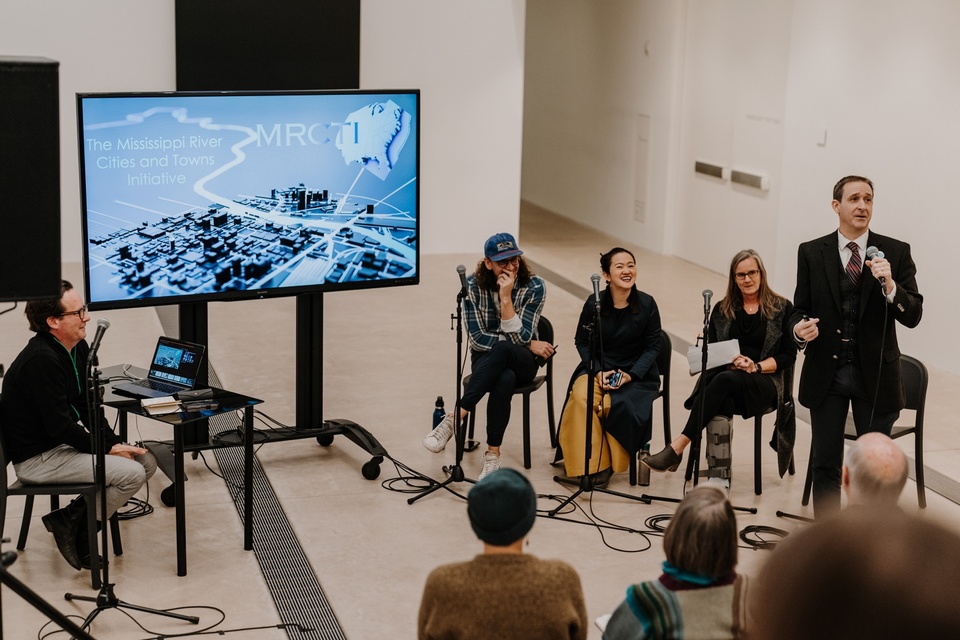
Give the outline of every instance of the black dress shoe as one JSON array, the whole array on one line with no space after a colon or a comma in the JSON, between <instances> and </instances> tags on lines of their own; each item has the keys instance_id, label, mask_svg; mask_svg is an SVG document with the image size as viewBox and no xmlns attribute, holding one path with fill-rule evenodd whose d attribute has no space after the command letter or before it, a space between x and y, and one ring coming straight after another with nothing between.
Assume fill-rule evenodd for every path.
<instances>
[{"instance_id":1,"label":"black dress shoe","mask_svg":"<svg viewBox=\"0 0 960 640\"><path fill-rule=\"evenodd\" d=\"M76 520L71 512L71 507L68 506L49 513L41 518L46 529L53 534L59 551L70 566L77 570L81 570L81 564L76 545L78 529Z\"/></svg>"},{"instance_id":2,"label":"black dress shoe","mask_svg":"<svg viewBox=\"0 0 960 640\"><path fill-rule=\"evenodd\" d=\"M643 458L641 462L653 470L658 472L662 472L666 471L675 472L678 468L682 460L682 454L677 454L671 446L667 445L664 449L654 455Z\"/></svg>"}]
</instances>

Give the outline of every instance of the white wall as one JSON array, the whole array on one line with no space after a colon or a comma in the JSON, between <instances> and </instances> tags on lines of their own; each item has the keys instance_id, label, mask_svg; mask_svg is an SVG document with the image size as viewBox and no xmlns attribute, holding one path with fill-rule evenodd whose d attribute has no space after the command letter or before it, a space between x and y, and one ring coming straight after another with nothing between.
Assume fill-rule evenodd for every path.
<instances>
[{"instance_id":1,"label":"white wall","mask_svg":"<svg viewBox=\"0 0 960 640\"><path fill-rule=\"evenodd\" d=\"M832 186L843 175L854 173L870 176L877 188L872 229L912 243L925 310L919 329L898 331L902 349L941 369L960 374L960 343L952 332L960 306L952 292L954 279L934 266L949 259L960 222L952 214L952 183L960 171L960 121L959 38L960 4L952 0L921 0L909 4L890 0L646 0L585 3L577 0L529 0L522 196L538 205L651 248L724 273L730 256L747 245L762 252L776 290L793 297L797 244L835 229L838 221L830 206ZM633 162L629 149L634 132L621 109L634 102L650 110L655 121L650 166L653 211L642 227L629 220L634 182L619 166ZM766 193L700 176L692 170L696 158L769 175L771 187Z\"/></svg>"},{"instance_id":2,"label":"white wall","mask_svg":"<svg viewBox=\"0 0 960 640\"><path fill-rule=\"evenodd\" d=\"M602 3L585 3L579 0L529 0L527 4L527 31L522 198L550 210L624 238L655 251L665 251L670 225L666 215L670 192L667 187L675 178L675 167L670 162L670 147L676 145L682 34L684 3L671 0L608 0ZM638 157L638 118L641 114L649 117L648 157ZM638 181L646 181L644 222L634 218L639 170L646 167Z\"/></svg>"},{"instance_id":3,"label":"white wall","mask_svg":"<svg viewBox=\"0 0 960 640\"><path fill-rule=\"evenodd\" d=\"M175 89L174 3L169 0L70 0L4 0L0 5L0 54L8 56L41 56L59 61L60 116L61 224L61 254L63 262L79 262L81 258L81 207L80 203L75 93L79 92L169 90Z\"/></svg>"},{"instance_id":4,"label":"white wall","mask_svg":"<svg viewBox=\"0 0 960 640\"><path fill-rule=\"evenodd\" d=\"M485 0L481 2L451 2L445 0L361 0L361 87L421 88L421 235L423 250L428 253L482 252L483 241L495 232L506 231L516 234L519 228L520 174L524 63L525 0Z\"/></svg>"},{"instance_id":5,"label":"white wall","mask_svg":"<svg viewBox=\"0 0 960 640\"><path fill-rule=\"evenodd\" d=\"M780 251L793 259L781 262L776 275L778 281L793 283L797 242L830 232L838 223L830 205L832 186L839 177L853 172L873 179L876 192L872 230L910 242L918 269L917 281L924 298L924 319L915 331L897 331L901 349L938 368L960 374L960 341L956 337L956 318L960 310L956 292L956 279L949 265L956 252L952 247L960 232L952 196L960 169L960 121L960 77L957 73L960 45L955 29L960 23L960 4L952 0L925 0L909 3L856 0L805 0L795 4L790 34L791 48L784 151ZM817 145L826 129L826 146Z\"/></svg>"},{"instance_id":6,"label":"white wall","mask_svg":"<svg viewBox=\"0 0 960 640\"><path fill-rule=\"evenodd\" d=\"M786 91L789 40L782 35L789 32L791 0L727 0L720 2L691 2L688 9L683 76L684 87L679 171L674 254L711 269L726 274L731 256L741 249L754 248L761 254L769 270L777 265L776 245ZM704 160L727 167L769 176L771 187L768 192L693 172L696 160Z\"/></svg>"},{"instance_id":7,"label":"white wall","mask_svg":"<svg viewBox=\"0 0 960 640\"><path fill-rule=\"evenodd\" d=\"M525 0L453 3L442 0L363 0L361 7L361 83L364 88L422 88L421 175L422 247L425 252L480 252L484 238L497 231L518 232L519 218ZM4 0L0 5L0 54L42 56L60 61L62 260L77 263L81 258L79 181L74 93L92 91L175 90L175 4L170 0Z\"/></svg>"}]
</instances>

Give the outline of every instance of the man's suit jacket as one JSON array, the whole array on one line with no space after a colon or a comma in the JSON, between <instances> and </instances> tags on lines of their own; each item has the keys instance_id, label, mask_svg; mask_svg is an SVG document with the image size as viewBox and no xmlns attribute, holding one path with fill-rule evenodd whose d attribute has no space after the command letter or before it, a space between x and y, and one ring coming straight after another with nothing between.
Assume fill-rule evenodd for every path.
<instances>
[{"instance_id":1,"label":"man's suit jacket","mask_svg":"<svg viewBox=\"0 0 960 640\"><path fill-rule=\"evenodd\" d=\"M870 231L867 246L876 246L890 263L892 278L897 285L893 303L887 303L878 282L865 266L859 283L860 303L857 345L863 380L870 395L878 388L875 409L880 413L899 411L905 404L899 359L900 355L895 326L897 322L913 329L920 322L922 311L922 298L917 289L916 270L908 244ZM842 320L840 282L842 266L839 255L837 231L823 237L801 244L798 253L797 282L791 328L804 317L819 318L818 337L804 346L805 356L800 383L799 400L805 407L814 408L825 398L839 364ZM884 317L886 313L887 319L884 334ZM880 367L881 344L883 363Z\"/></svg>"}]
</instances>

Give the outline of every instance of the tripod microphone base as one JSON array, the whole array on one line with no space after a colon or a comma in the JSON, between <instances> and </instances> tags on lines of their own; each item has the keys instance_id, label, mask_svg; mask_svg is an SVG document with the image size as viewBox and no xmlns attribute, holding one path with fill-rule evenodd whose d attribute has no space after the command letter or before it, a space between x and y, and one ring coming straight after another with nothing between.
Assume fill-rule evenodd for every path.
<instances>
[{"instance_id":1,"label":"tripod microphone base","mask_svg":"<svg viewBox=\"0 0 960 640\"><path fill-rule=\"evenodd\" d=\"M97 605L88 615L81 626L82 629L87 629L100 612L113 608L120 608L158 615L185 621L194 624L199 624L201 618L194 616L189 616L169 611L159 610L136 605L119 600L114 592L112 583L105 583L96 597L66 593L64 597L66 601L74 601L92 602Z\"/></svg>"}]
</instances>

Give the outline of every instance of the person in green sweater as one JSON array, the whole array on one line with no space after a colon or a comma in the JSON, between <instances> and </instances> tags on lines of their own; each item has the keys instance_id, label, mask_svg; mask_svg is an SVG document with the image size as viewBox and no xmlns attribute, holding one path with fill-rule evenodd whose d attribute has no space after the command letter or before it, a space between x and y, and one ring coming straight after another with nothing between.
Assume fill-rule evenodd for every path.
<instances>
[{"instance_id":1,"label":"person in green sweater","mask_svg":"<svg viewBox=\"0 0 960 640\"><path fill-rule=\"evenodd\" d=\"M480 480L467 495L467 512L472 528L483 544L483 553L469 561L441 566L432 571L426 581L418 617L418 639L423 640L500 640L510 638L529 640L584 640L587 636L587 615L579 576L571 566L558 560L542 560L523 552L524 541L536 518L536 493L527 478L513 469L499 469Z\"/></svg>"},{"instance_id":2,"label":"person in green sweater","mask_svg":"<svg viewBox=\"0 0 960 640\"><path fill-rule=\"evenodd\" d=\"M688 492L671 520L664 537L664 549L667 560L663 564L663 574L656 580L628 586L625 599L614 611L606 625L603 636L604 640L671 639L731 639L745 637L747 623L747 577L736 574L737 552L737 527L733 510L723 491L715 487L701 485Z\"/></svg>"}]
</instances>

